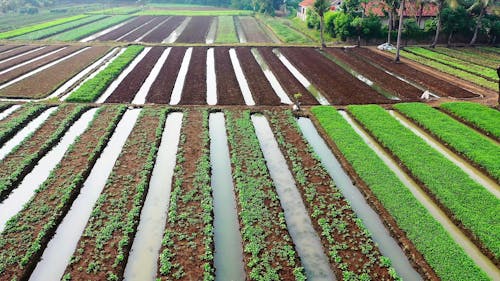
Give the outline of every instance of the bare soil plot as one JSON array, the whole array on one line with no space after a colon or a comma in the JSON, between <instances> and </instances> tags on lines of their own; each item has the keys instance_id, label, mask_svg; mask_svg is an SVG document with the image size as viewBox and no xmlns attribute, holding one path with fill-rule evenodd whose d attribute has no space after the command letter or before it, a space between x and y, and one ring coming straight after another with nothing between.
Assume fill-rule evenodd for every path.
<instances>
[{"instance_id":1,"label":"bare soil plot","mask_svg":"<svg viewBox=\"0 0 500 281\"><path fill-rule=\"evenodd\" d=\"M12 50L12 51L5 53L0 53L0 60L3 60L20 54L34 49L37 48L41 47L42 46L32 45L27 45L25 46L21 46Z\"/></svg>"},{"instance_id":2,"label":"bare soil plot","mask_svg":"<svg viewBox=\"0 0 500 281\"><path fill-rule=\"evenodd\" d=\"M278 80L280 84L288 95L289 97L293 97L297 93L303 94L300 100L303 105L318 105L318 101L310 93L293 75L272 51L273 47L265 47L263 48L258 48L259 52L267 63L267 64Z\"/></svg>"},{"instance_id":3,"label":"bare soil plot","mask_svg":"<svg viewBox=\"0 0 500 281\"><path fill-rule=\"evenodd\" d=\"M38 50L29 54L23 55L15 59L10 60L3 63L0 63L0 71L2 71L9 68L35 58L51 52L62 47L63 46L59 46L55 45L56 46L47 46L44 48L40 50Z\"/></svg>"},{"instance_id":4,"label":"bare soil plot","mask_svg":"<svg viewBox=\"0 0 500 281\"><path fill-rule=\"evenodd\" d=\"M247 40L247 42L266 43L273 43L273 41L261 28L257 21L254 17L246 16L242 16L238 17L238 21L239 20L244 33Z\"/></svg>"},{"instance_id":5,"label":"bare soil plot","mask_svg":"<svg viewBox=\"0 0 500 281\"><path fill-rule=\"evenodd\" d=\"M10 50L16 48L23 46L21 45L0 45L0 53L2 53Z\"/></svg>"},{"instance_id":6,"label":"bare soil plot","mask_svg":"<svg viewBox=\"0 0 500 281\"><path fill-rule=\"evenodd\" d=\"M26 98L30 99L35 98L42 98L49 95L61 85L103 56L111 48L103 46L96 46L88 49L79 54L38 73L1 90L0 91L0 96L12 98Z\"/></svg>"},{"instance_id":7,"label":"bare soil plot","mask_svg":"<svg viewBox=\"0 0 500 281\"><path fill-rule=\"evenodd\" d=\"M355 48L351 51L362 59L379 65L389 71L395 73L408 80L417 82L423 85L433 92L443 97L449 96L459 98L470 98L477 97L477 95L460 87L454 85L448 81L437 78L430 74L418 70L404 63L395 63L390 59L365 48Z\"/></svg>"},{"instance_id":8,"label":"bare soil plot","mask_svg":"<svg viewBox=\"0 0 500 281\"><path fill-rule=\"evenodd\" d=\"M288 59L292 64L300 70L302 74L316 86L322 94L326 96L330 103L336 105L356 104L377 103L393 103L389 99L385 98L373 89L356 78L328 59L312 48L281 48L280 50Z\"/></svg>"},{"instance_id":9,"label":"bare soil plot","mask_svg":"<svg viewBox=\"0 0 500 281\"><path fill-rule=\"evenodd\" d=\"M212 20L214 20L214 17L204 16L193 16L186 27L182 33L178 38L176 42L179 43L205 43L205 39L209 30Z\"/></svg>"},{"instance_id":10,"label":"bare soil plot","mask_svg":"<svg viewBox=\"0 0 500 281\"><path fill-rule=\"evenodd\" d=\"M108 98L105 102L119 103L123 102L130 103L141 87L145 80L146 80L155 64L165 49L164 47L154 47L145 56L125 78L118 86Z\"/></svg>"},{"instance_id":11,"label":"bare soil plot","mask_svg":"<svg viewBox=\"0 0 500 281\"><path fill-rule=\"evenodd\" d=\"M170 99L182 62L185 53L187 48L185 47L175 47L171 49L171 50L167 59L162 67L158 76L155 81L152 85L148 94L146 98L146 103L156 103L165 104L169 103Z\"/></svg>"},{"instance_id":12,"label":"bare soil plot","mask_svg":"<svg viewBox=\"0 0 500 281\"><path fill-rule=\"evenodd\" d=\"M383 88L399 97L405 101L418 101L422 93L421 90L383 71L378 68L363 61L358 57L352 54L352 52L347 48L327 48L326 51L338 59L349 65L354 70L377 84Z\"/></svg>"},{"instance_id":13,"label":"bare soil plot","mask_svg":"<svg viewBox=\"0 0 500 281\"><path fill-rule=\"evenodd\" d=\"M125 42L130 41L128 42L134 41L142 36L149 31L156 27L166 19L166 17L155 17L152 21L142 26L133 32L118 41Z\"/></svg>"},{"instance_id":14,"label":"bare soil plot","mask_svg":"<svg viewBox=\"0 0 500 281\"><path fill-rule=\"evenodd\" d=\"M131 31L135 28L146 23L147 22L153 17L150 16L141 16L136 18L122 26L118 28L95 39L94 41L110 41L115 40L120 37Z\"/></svg>"},{"instance_id":15,"label":"bare soil plot","mask_svg":"<svg viewBox=\"0 0 500 281\"><path fill-rule=\"evenodd\" d=\"M162 24L156 29L147 35L141 40L142 42L155 43L160 43L168 37L185 19L187 17L181 16L171 16L167 21Z\"/></svg>"},{"instance_id":16,"label":"bare soil plot","mask_svg":"<svg viewBox=\"0 0 500 281\"><path fill-rule=\"evenodd\" d=\"M186 78L181 97L180 104L187 105L206 105L207 87L207 69L206 65L207 55L207 47L194 47L193 50Z\"/></svg>"},{"instance_id":17,"label":"bare soil plot","mask_svg":"<svg viewBox=\"0 0 500 281\"><path fill-rule=\"evenodd\" d=\"M271 85L265 76L260 66L251 52L251 48L245 47L236 48L236 52L242 68L247 80L250 89L255 101L257 105L280 105L281 101L274 91Z\"/></svg>"},{"instance_id":18,"label":"bare soil plot","mask_svg":"<svg viewBox=\"0 0 500 281\"><path fill-rule=\"evenodd\" d=\"M218 104L223 105L245 105L244 99L235 74L231 61L229 53L230 48L226 47L219 47L214 49L215 59L215 64Z\"/></svg>"}]
</instances>

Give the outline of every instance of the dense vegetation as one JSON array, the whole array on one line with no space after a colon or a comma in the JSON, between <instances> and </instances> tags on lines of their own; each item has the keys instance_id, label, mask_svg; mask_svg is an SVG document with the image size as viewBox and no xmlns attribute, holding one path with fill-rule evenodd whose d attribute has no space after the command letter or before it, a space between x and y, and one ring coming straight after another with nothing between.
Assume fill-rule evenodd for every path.
<instances>
[{"instance_id":1,"label":"dense vegetation","mask_svg":"<svg viewBox=\"0 0 500 281\"><path fill-rule=\"evenodd\" d=\"M500 138L500 113L499 111L480 104L475 103L463 102L450 102L448 103L443 103L440 107L444 110L457 117L463 120L485 132L489 135L498 139Z\"/></svg>"}]
</instances>

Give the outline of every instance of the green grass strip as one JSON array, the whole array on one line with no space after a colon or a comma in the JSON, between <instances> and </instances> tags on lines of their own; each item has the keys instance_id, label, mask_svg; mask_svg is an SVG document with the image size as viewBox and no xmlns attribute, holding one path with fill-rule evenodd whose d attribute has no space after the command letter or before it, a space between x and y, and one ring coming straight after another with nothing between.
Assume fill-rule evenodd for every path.
<instances>
[{"instance_id":1,"label":"green grass strip","mask_svg":"<svg viewBox=\"0 0 500 281\"><path fill-rule=\"evenodd\" d=\"M500 48L496 47L488 47L484 46L482 47L478 47L478 49L486 51L500 54Z\"/></svg>"},{"instance_id":2,"label":"green grass strip","mask_svg":"<svg viewBox=\"0 0 500 281\"><path fill-rule=\"evenodd\" d=\"M403 103L393 106L399 111L411 119L424 128L429 131L447 145L451 147L460 154L481 167L489 173L495 180L500 180L500 147L489 139L473 130L467 126L455 120L451 117L423 103Z\"/></svg>"},{"instance_id":3,"label":"green grass strip","mask_svg":"<svg viewBox=\"0 0 500 281\"><path fill-rule=\"evenodd\" d=\"M70 95L66 101L69 102L94 102L106 89L120 74L145 47L136 45L127 48L125 52L118 57L103 70L93 78L87 81L79 88Z\"/></svg>"},{"instance_id":4,"label":"green grass strip","mask_svg":"<svg viewBox=\"0 0 500 281\"><path fill-rule=\"evenodd\" d=\"M498 68L498 63L500 63L500 55L498 60L489 59L484 57L477 53L469 51L471 50L467 48L458 49L441 47L436 47L434 50L437 52L459 59L464 61L473 63L494 69Z\"/></svg>"},{"instance_id":5,"label":"green grass strip","mask_svg":"<svg viewBox=\"0 0 500 281\"><path fill-rule=\"evenodd\" d=\"M451 114L459 118L464 120L482 130L488 134L496 138L500 138L500 111L488 107L480 104L467 102L450 102L446 103L442 103L440 107Z\"/></svg>"},{"instance_id":6,"label":"green grass strip","mask_svg":"<svg viewBox=\"0 0 500 281\"><path fill-rule=\"evenodd\" d=\"M87 15L75 15L77 16L68 17L47 22L21 28L1 33L0 34L0 39L6 39L22 35L28 33L58 25L77 20L87 17Z\"/></svg>"},{"instance_id":7,"label":"green grass strip","mask_svg":"<svg viewBox=\"0 0 500 281\"><path fill-rule=\"evenodd\" d=\"M240 16L253 15L253 11L235 10L204 10L206 11L200 10L145 10L135 14L136 15L150 15L159 16L163 15L182 16Z\"/></svg>"},{"instance_id":8,"label":"green grass strip","mask_svg":"<svg viewBox=\"0 0 500 281\"><path fill-rule=\"evenodd\" d=\"M91 35L95 33L99 32L107 28L121 23L131 18L133 16L125 15L120 15L118 16L108 17L93 23L74 29L64 32L49 38L50 40L61 41L71 41L78 40Z\"/></svg>"},{"instance_id":9,"label":"green grass strip","mask_svg":"<svg viewBox=\"0 0 500 281\"><path fill-rule=\"evenodd\" d=\"M270 27L276 35L282 42L289 43L312 43L313 41L305 35L295 30L285 23L285 22L273 17L262 16L258 18L263 21L266 25Z\"/></svg>"},{"instance_id":10,"label":"green grass strip","mask_svg":"<svg viewBox=\"0 0 500 281\"><path fill-rule=\"evenodd\" d=\"M498 260L500 253L500 242L499 238L500 228L500 207L499 200L482 186L474 181L457 166L431 147L423 140L414 134L394 118L382 107L375 105L366 105L364 106L348 106L349 112L371 132L383 146L390 150L408 168L412 175L424 184L441 204L451 211L455 219L461 222L465 228L471 231L475 238L481 242Z\"/></svg>"},{"instance_id":11,"label":"green grass strip","mask_svg":"<svg viewBox=\"0 0 500 281\"><path fill-rule=\"evenodd\" d=\"M234 20L232 16L220 16L218 19L218 24L216 36L215 43L238 43L239 41L236 32L235 27Z\"/></svg>"},{"instance_id":12,"label":"green grass strip","mask_svg":"<svg viewBox=\"0 0 500 281\"><path fill-rule=\"evenodd\" d=\"M377 198L396 221L398 225L404 232L442 280L490 280L487 276L449 235L439 222L435 220L432 216L411 193L408 189L363 140L336 110L335 108L326 106L312 107L312 112L328 135L335 143L344 156L353 167L361 178L370 188Z\"/></svg>"}]
</instances>

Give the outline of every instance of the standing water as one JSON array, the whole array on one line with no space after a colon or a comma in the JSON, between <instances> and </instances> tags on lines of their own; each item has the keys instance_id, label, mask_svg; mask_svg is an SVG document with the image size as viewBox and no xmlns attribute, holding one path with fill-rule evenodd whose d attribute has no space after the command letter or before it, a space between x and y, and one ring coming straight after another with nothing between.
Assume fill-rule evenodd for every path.
<instances>
[{"instance_id":1,"label":"standing water","mask_svg":"<svg viewBox=\"0 0 500 281\"><path fill-rule=\"evenodd\" d=\"M210 155L212 171L211 180L211 184L213 192L214 210L215 261L216 279L221 281L230 280L245 280L245 275L243 261L243 253L241 236L239 228L233 182L231 171L231 165L227 140L224 117L223 113L212 113L209 118L210 144Z\"/></svg>"},{"instance_id":2,"label":"standing water","mask_svg":"<svg viewBox=\"0 0 500 281\"><path fill-rule=\"evenodd\" d=\"M48 244L44 251L41 259L30 277L30 281L37 280L41 281L61 279L86 225L92 210L107 180L127 138L131 131L140 113L140 108L126 111L118 125L109 142L92 169L83 186L78 196L73 203L70 209L58 227L54 235Z\"/></svg>"},{"instance_id":3,"label":"standing water","mask_svg":"<svg viewBox=\"0 0 500 281\"><path fill-rule=\"evenodd\" d=\"M252 48L251 50L256 60L260 66L264 74L271 85L273 89L280 99L280 102L284 104L292 104L292 102L282 87L273 73L269 68L269 67L259 52L256 48Z\"/></svg>"},{"instance_id":4,"label":"standing water","mask_svg":"<svg viewBox=\"0 0 500 281\"><path fill-rule=\"evenodd\" d=\"M134 98L132 102L132 104L144 104L146 99L146 97L152 85L158 76L171 50L171 46L165 50L164 51L156 63L151 71L149 76L146 79Z\"/></svg>"},{"instance_id":5,"label":"standing water","mask_svg":"<svg viewBox=\"0 0 500 281\"><path fill-rule=\"evenodd\" d=\"M165 126L155 165L152 174L146 199L141 213L140 220L125 270L124 275L124 280L130 281L135 280L139 281L150 280L155 280L157 269L157 262L162 240L163 233L166 223L173 175L176 162L176 158L183 115L182 113L176 112L168 115Z\"/></svg>"},{"instance_id":6,"label":"standing water","mask_svg":"<svg viewBox=\"0 0 500 281\"><path fill-rule=\"evenodd\" d=\"M405 280L422 280L421 276L415 270L412 266L401 248L385 227L382 221L375 211L371 208L359 190L353 184L350 178L343 169L340 164L316 130L311 121L307 118L299 118L298 123L301 130L307 140L319 157L324 167L342 192L344 196L350 203L357 216L362 219L365 226L372 234L372 238L377 244L382 254L390 258L393 266L401 277Z\"/></svg>"},{"instance_id":7,"label":"standing water","mask_svg":"<svg viewBox=\"0 0 500 281\"><path fill-rule=\"evenodd\" d=\"M169 103L171 105L176 105L180 102L186 76L188 71L192 53L193 49L194 48L190 47L186 51L175 83L172 92L171 99Z\"/></svg>"},{"instance_id":8,"label":"standing water","mask_svg":"<svg viewBox=\"0 0 500 281\"><path fill-rule=\"evenodd\" d=\"M69 147L85 130L98 109L94 108L83 114L70 128L62 138L59 143L55 146L44 156L24 179L16 189L11 193L9 197L0 204L0 232L4 229L6 222L13 216L22 210L24 204L35 194L35 190L48 178L51 172L61 160Z\"/></svg>"},{"instance_id":9,"label":"standing water","mask_svg":"<svg viewBox=\"0 0 500 281\"><path fill-rule=\"evenodd\" d=\"M246 105L255 105L255 101L253 99L251 92L244 74L237 56L236 52L234 48L231 48L229 51L230 57L236 77L245 101Z\"/></svg>"},{"instance_id":10,"label":"standing water","mask_svg":"<svg viewBox=\"0 0 500 281\"><path fill-rule=\"evenodd\" d=\"M283 206L287 226L305 271L308 280L335 280L335 277L330 267L329 261L325 253L320 240L312 225L310 218L302 201L301 196L296 187L294 179L274 137L273 133L265 117L261 115L252 115L252 121L272 179L275 185L280 201L282 208Z\"/></svg>"},{"instance_id":11,"label":"standing water","mask_svg":"<svg viewBox=\"0 0 500 281\"><path fill-rule=\"evenodd\" d=\"M0 113L0 121L4 119L15 111L19 109L22 106L20 105L13 105Z\"/></svg>"},{"instance_id":12,"label":"standing water","mask_svg":"<svg viewBox=\"0 0 500 281\"><path fill-rule=\"evenodd\" d=\"M215 65L214 48L210 48L207 52L207 79L207 104L210 105L216 105L217 103L217 93L216 74Z\"/></svg>"}]
</instances>

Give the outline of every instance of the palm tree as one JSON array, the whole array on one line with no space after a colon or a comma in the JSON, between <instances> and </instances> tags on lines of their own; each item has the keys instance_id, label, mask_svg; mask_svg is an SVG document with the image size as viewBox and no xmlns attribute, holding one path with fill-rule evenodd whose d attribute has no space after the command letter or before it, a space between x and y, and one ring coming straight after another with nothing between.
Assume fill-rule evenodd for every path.
<instances>
[{"instance_id":1,"label":"palm tree","mask_svg":"<svg viewBox=\"0 0 500 281\"><path fill-rule=\"evenodd\" d=\"M398 27L397 43L396 52L395 62L399 62L400 60L400 54L401 40L401 36L403 24L404 14L405 4L405 0L403 0L401 1L400 10L400 17Z\"/></svg>"},{"instance_id":2,"label":"palm tree","mask_svg":"<svg viewBox=\"0 0 500 281\"><path fill-rule=\"evenodd\" d=\"M315 13L317 13L320 18L320 31L321 45L321 49L322 49L327 46L326 45L324 39L324 15L330 8L330 1L328 0L316 0L314 3L313 9Z\"/></svg>"},{"instance_id":3,"label":"palm tree","mask_svg":"<svg viewBox=\"0 0 500 281\"><path fill-rule=\"evenodd\" d=\"M476 2L469 8L469 12L470 11L478 7L480 7L480 13L477 19L476 28L475 26L474 34L469 44L471 47L475 44L477 37L478 32L480 29L482 25L482 19L487 9L490 5L493 2L489 0L476 0Z\"/></svg>"},{"instance_id":4,"label":"palm tree","mask_svg":"<svg viewBox=\"0 0 500 281\"><path fill-rule=\"evenodd\" d=\"M441 27L441 15L445 5L446 4L450 5L450 7L456 7L457 3L457 0L435 0L433 1L437 2L438 8L437 22L435 38L430 46L431 48L435 48L436 44L437 44Z\"/></svg>"}]
</instances>

